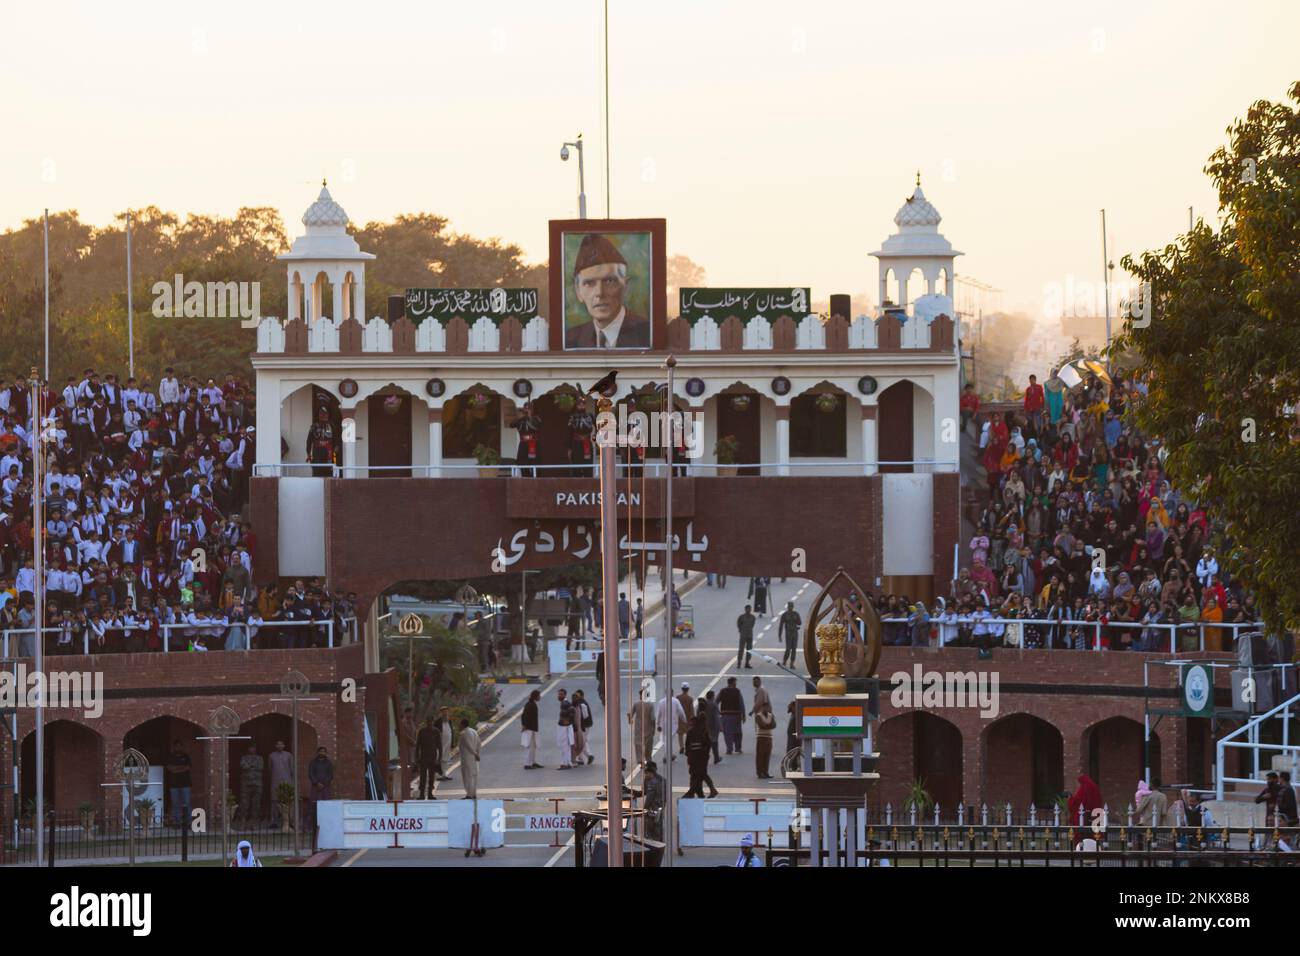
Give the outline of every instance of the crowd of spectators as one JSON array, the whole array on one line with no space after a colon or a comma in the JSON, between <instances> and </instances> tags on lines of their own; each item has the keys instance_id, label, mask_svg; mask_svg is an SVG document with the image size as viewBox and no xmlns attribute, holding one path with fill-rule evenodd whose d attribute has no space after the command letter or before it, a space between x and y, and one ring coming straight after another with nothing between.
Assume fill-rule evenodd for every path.
<instances>
[{"instance_id":1,"label":"crowd of spectators","mask_svg":"<svg viewBox=\"0 0 1300 956\"><path fill-rule=\"evenodd\" d=\"M929 643L932 631L941 643L985 648L1002 645L1055 648L1163 651L1197 649L1216 651L1233 649L1233 630L1224 624L1250 625L1260 620L1253 596L1223 570L1210 544L1212 519L1203 504L1172 486L1163 469L1165 453L1160 440L1139 433L1126 412L1145 391L1141 380L1108 379L1092 374L1072 388L1053 375L1046 389L1031 374L1019 411L981 413L979 400L969 385L961 401L963 431L976 426L983 487L975 487L974 533L966 544L967 555L947 597L932 611L895 595L881 599L887 644Z\"/></svg>"},{"instance_id":2,"label":"crowd of spectators","mask_svg":"<svg viewBox=\"0 0 1300 956\"><path fill-rule=\"evenodd\" d=\"M164 649L197 651L325 645L326 626L275 627L276 622L339 619L353 616L354 599L299 581L282 594L274 587L258 590L251 579L257 544L245 514L254 449L254 390L231 374L222 381L179 378L169 366L158 383L85 369L81 376L70 376L62 390L46 382L39 392L40 415L34 415L33 384L20 375L12 384L0 378L0 629L31 629L36 616L32 469L38 416L44 436L41 489L45 585L45 650L54 653L157 651ZM11 634L9 656L33 656L34 634Z\"/></svg>"}]
</instances>

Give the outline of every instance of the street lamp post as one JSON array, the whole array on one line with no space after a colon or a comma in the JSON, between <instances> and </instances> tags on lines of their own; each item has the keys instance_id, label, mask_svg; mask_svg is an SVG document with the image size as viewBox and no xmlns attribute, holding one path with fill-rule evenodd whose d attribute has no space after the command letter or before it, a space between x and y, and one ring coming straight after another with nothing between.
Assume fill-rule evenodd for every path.
<instances>
[{"instance_id":1,"label":"street lamp post","mask_svg":"<svg viewBox=\"0 0 1300 956\"><path fill-rule=\"evenodd\" d=\"M587 219L585 188L585 173L583 159L583 148L582 135L580 132L575 141L563 143L560 155L563 162L569 159L569 146L574 147L577 151L579 167L579 218Z\"/></svg>"},{"instance_id":2,"label":"street lamp post","mask_svg":"<svg viewBox=\"0 0 1300 956\"><path fill-rule=\"evenodd\" d=\"M598 426L597 439L600 469L601 562L602 568L604 673L606 693L605 722L606 748L608 863L610 867L623 867L623 837L620 700L619 671L620 639L617 579L619 558L616 501L616 437L608 426L603 429ZM612 403L608 397L598 400L597 423L601 414L611 415Z\"/></svg>"},{"instance_id":3,"label":"street lamp post","mask_svg":"<svg viewBox=\"0 0 1300 956\"><path fill-rule=\"evenodd\" d=\"M291 705L291 742L293 766L293 800L294 858L300 857L300 828L299 763L298 709L299 702L317 702L320 698L306 696L310 691L310 683L307 677L298 670L290 670L281 681L281 693L287 696L272 699L273 702L289 701ZM273 801L276 795L272 794Z\"/></svg>"},{"instance_id":4,"label":"street lamp post","mask_svg":"<svg viewBox=\"0 0 1300 956\"><path fill-rule=\"evenodd\" d=\"M663 571L666 630L666 693L670 699L666 707L665 740L668 758L665 762L666 778L666 798L664 802L664 820L663 833L667 845L664 857L665 867L672 868L674 843L673 814L673 790L672 725L675 713L672 701L674 687L673 682L672 655L676 620L673 575L673 499L674 455L676 447L676 422L674 378L676 359L671 353L664 362L667 372L667 390L666 401L668 413L667 446L667 482L665 492L665 523L666 545Z\"/></svg>"}]
</instances>

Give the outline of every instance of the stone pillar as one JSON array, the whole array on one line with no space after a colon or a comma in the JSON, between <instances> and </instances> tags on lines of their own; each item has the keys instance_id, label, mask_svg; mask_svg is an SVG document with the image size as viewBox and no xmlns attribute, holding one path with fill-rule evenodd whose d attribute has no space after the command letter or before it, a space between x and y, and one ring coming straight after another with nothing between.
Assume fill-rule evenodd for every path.
<instances>
[{"instance_id":1,"label":"stone pillar","mask_svg":"<svg viewBox=\"0 0 1300 956\"><path fill-rule=\"evenodd\" d=\"M356 419L356 407L350 408L341 408L341 426L343 431L342 452L343 478L354 478L359 476L356 472L351 470L356 464L356 439L355 435ZM350 436L352 440L346 440Z\"/></svg>"},{"instance_id":2,"label":"stone pillar","mask_svg":"<svg viewBox=\"0 0 1300 956\"><path fill-rule=\"evenodd\" d=\"M775 408L778 470L778 475L787 477L790 473L789 463L790 457L789 430L789 423L790 406L777 404Z\"/></svg>"},{"instance_id":3,"label":"stone pillar","mask_svg":"<svg viewBox=\"0 0 1300 956\"><path fill-rule=\"evenodd\" d=\"M302 290L301 283L295 280L294 272L291 268L289 272L287 312L287 322L301 317L301 300Z\"/></svg>"},{"instance_id":4,"label":"stone pillar","mask_svg":"<svg viewBox=\"0 0 1300 956\"><path fill-rule=\"evenodd\" d=\"M343 321L345 316L345 293L343 277L337 275L332 283L332 313L331 318L336 326Z\"/></svg>"},{"instance_id":5,"label":"stone pillar","mask_svg":"<svg viewBox=\"0 0 1300 956\"><path fill-rule=\"evenodd\" d=\"M259 400L256 406L255 463L265 465L279 465L281 461L281 416L280 383L278 378L265 372L257 372L257 389ZM291 446L296 441L306 441L306 435L298 437L285 436ZM278 477L273 471L266 476Z\"/></svg>"},{"instance_id":6,"label":"stone pillar","mask_svg":"<svg viewBox=\"0 0 1300 956\"><path fill-rule=\"evenodd\" d=\"M866 463L864 467L864 474L868 476L876 474L878 470L877 415L878 405L863 403L861 419L862 435L863 459Z\"/></svg>"},{"instance_id":7,"label":"stone pillar","mask_svg":"<svg viewBox=\"0 0 1300 956\"><path fill-rule=\"evenodd\" d=\"M367 320L365 302L365 290L364 271L355 277L352 288L353 294L353 300L352 315L355 320L364 325Z\"/></svg>"},{"instance_id":8,"label":"stone pillar","mask_svg":"<svg viewBox=\"0 0 1300 956\"><path fill-rule=\"evenodd\" d=\"M442 449L442 407L428 409L429 449L429 477L442 477L441 469L443 456Z\"/></svg>"}]
</instances>

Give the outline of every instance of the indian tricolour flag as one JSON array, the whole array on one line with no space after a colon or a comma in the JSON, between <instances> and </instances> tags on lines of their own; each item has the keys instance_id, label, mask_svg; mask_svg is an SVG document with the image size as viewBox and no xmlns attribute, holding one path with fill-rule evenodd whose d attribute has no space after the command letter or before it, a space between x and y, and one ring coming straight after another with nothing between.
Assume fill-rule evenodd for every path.
<instances>
[{"instance_id":1,"label":"indian tricolour flag","mask_svg":"<svg viewBox=\"0 0 1300 956\"><path fill-rule=\"evenodd\" d=\"M861 735L863 731L863 712L860 707L828 706L805 706L802 712L802 730L805 735L832 736L839 735L851 737Z\"/></svg>"}]
</instances>

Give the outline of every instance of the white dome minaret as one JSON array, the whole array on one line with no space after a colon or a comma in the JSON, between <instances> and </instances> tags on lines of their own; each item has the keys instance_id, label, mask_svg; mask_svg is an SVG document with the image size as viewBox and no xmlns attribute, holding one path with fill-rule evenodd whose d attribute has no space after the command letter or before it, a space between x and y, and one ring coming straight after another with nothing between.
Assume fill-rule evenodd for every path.
<instances>
[{"instance_id":1,"label":"white dome minaret","mask_svg":"<svg viewBox=\"0 0 1300 956\"><path fill-rule=\"evenodd\" d=\"M323 316L329 317L335 325L351 317L364 324L365 296L364 270L366 262L377 258L372 254L362 252L354 238L346 233L349 217L332 197L324 180L319 196L301 217L306 231L294 241L290 251L276 258L287 261L288 320L305 318L309 326Z\"/></svg>"},{"instance_id":2,"label":"white dome minaret","mask_svg":"<svg viewBox=\"0 0 1300 956\"><path fill-rule=\"evenodd\" d=\"M918 170L915 190L898 211L894 219L898 231L886 239L879 250L869 253L879 260L879 285L881 306L890 299L897 308L907 309L908 278L914 270L920 270L925 282L925 295L918 298L913 313L930 319L941 312L953 317L954 267L955 256L961 255L938 230L941 217L935 206L928 201L922 192ZM892 270L896 284L895 295L889 295L888 276Z\"/></svg>"}]
</instances>

